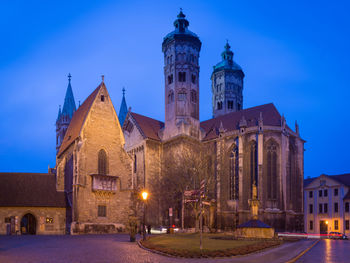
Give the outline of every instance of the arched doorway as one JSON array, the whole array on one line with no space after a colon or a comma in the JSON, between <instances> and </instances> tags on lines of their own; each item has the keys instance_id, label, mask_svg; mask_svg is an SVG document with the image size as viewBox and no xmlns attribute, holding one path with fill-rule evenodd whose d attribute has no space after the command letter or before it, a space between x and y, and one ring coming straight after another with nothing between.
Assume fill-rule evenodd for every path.
<instances>
[{"instance_id":1,"label":"arched doorway","mask_svg":"<svg viewBox=\"0 0 350 263\"><path fill-rule=\"evenodd\" d=\"M21 234L28 234L35 235L36 233L36 220L34 216L32 214L28 213L23 216L21 220Z\"/></svg>"}]
</instances>

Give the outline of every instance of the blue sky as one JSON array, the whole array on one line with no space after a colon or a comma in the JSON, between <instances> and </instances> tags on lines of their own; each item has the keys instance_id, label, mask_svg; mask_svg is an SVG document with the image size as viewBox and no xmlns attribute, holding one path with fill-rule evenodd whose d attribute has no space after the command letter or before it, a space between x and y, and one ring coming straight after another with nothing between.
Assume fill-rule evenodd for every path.
<instances>
[{"instance_id":1,"label":"blue sky","mask_svg":"<svg viewBox=\"0 0 350 263\"><path fill-rule=\"evenodd\" d=\"M55 123L59 105L62 105L67 85L67 74L71 72L73 92L77 103L84 100L101 81L101 75L105 74L105 81L115 107L118 113L121 101L122 87L126 88L127 103L133 111L164 121L164 95L163 58L161 47L163 37L173 29L173 23L181 6L190 23L189 29L197 34L203 43L200 58L200 120L211 119L211 88L210 77L213 65L220 61L220 56L227 38L235 54L234 59L243 69L246 74L243 93L245 108L272 102L286 117L288 124L294 128L295 119L299 122L301 137L307 141L305 145L305 176L316 176L322 173L335 174L350 172L349 142L347 138L350 128L348 102L350 98L349 73L350 22L348 12L350 6L347 1L258 1L57 1L5 1L0 2L0 72L2 99L0 106L0 172L46 172L48 165L55 166Z\"/></svg>"}]
</instances>

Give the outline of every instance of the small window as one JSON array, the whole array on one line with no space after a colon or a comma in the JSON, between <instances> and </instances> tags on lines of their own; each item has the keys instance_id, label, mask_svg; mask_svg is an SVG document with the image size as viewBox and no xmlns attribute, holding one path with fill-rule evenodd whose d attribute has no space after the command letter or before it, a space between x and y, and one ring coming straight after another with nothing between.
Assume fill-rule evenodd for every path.
<instances>
[{"instance_id":1,"label":"small window","mask_svg":"<svg viewBox=\"0 0 350 263\"><path fill-rule=\"evenodd\" d=\"M168 95L168 104L172 103L174 100L174 93L171 89Z\"/></svg>"},{"instance_id":2,"label":"small window","mask_svg":"<svg viewBox=\"0 0 350 263\"><path fill-rule=\"evenodd\" d=\"M327 197L328 195L328 190L326 189L324 189L324 197Z\"/></svg>"},{"instance_id":3,"label":"small window","mask_svg":"<svg viewBox=\"0 0 350 263\"><path fill-rule=\"evenodd\" d=\"M335 189L334 190L334 196L338 196L338 188L337 188Z\"/></svg>"},{"instance_id":4,"label":"small window","mask_svg":"<svg viewBox=\"0 0 350 263\"><path fill-rule=\"evenodd\" d=\"M324 212L322 212L323 208L323 205L321 204L319 204L319 212L320 214Z\"/></svg>"},{"instance_id":5,"label":"small window","mask_svg":"<svg viewBox=\"0 0 350 263\"><path fill-rule=\"evenodd\" d=\"M222 102L217 102L217 109L220 110L222 109Z\"/></svg>"},{"instance_id":6,"label":"small window","mask_svg":"<svg viewBox=\"0 0 350 263\"><path fill-rule=\"evenodd\" d=\"M173 74L172 74L168 76L168 84L174 83L173 82Z\"/></svg>"},{"instance_id":7,"label":"small window","mask_svg":"<svg viewBox=\"0 0 350 263\"><path fill-rule=\"evenodd\" d=\"M345 205L345 212L349 213L349 202L346 202Z\"/></svg>"},{"instance_id":8,"label":"small window","mask_svg":"<svg viewBox=\"0 0 350 263\"><path fill-rule=\"evenodd\" d=\"M309 213L312 214L313 214L313 206L311 203L309 206Z\"/></svg>"},{"instance_id":9,"label":"small window","mask_svg":"<svg viewBox=\"0 0 350 263\"><path fill-rule=\"evenodd\" d=\"M239 102L237 105L237 109L238 111L242 109L241 104Z\"/></svg>"},{"instance_id":10,"label":"small window","mask_svg":"<svg viewBox=\"0 0 350 263\"><path fill-rule=\"evenodd\" d=\"M349 230L349 220L345 220L345 226L346 230Z\"/></svg>"},{"instance_id":11,"label":"small window","mask_svg":"<svg viewBox=\"0 0 350 263\"><path fill-rule=\"evenodd\" d=\"M324 205L324 213L328 213L328 205L326 202Z\"/></svg>"},{"instance_id":12,"label":"small window","mask_svg":"<svg viewBox=\"0 0 350 263\"><path fill-rule=\"evenodd\" d=\"M104 102L105 100L105 96L103 95L101 95L101 101Z\"/></svg>"},{"instance_id":13,"label":"small window","mask_svg":"<svg viewBox=\"0 0 350 263\"><path fill-rule=\"evenodd\" d=\"M309 229L312 230L313 230L313 223L312 219L309 223Z\"/></svg>"},{"instance_id":14,"label":"small window","mask_svg":"<svg viewBox=\"0 0 350 263\"><path fill-rule=\"evenodd\" d=\"M334 229L337 230L339 229L338 220L334 220Z\"/></svg>"},{"instance_id":15,"label":"small window","mask_svg":"<svg viewBox=\"0 0 350 263\"><path fill-rule=\"evenodd\" d=\"M51 218L47 217L46 220L47 225L48 224L52 224L53 222L53 218Z\"/></svg>"},{"instance_id":16,"label":"small window","mask_svg":"<svg viewBox=\"0 0 350 263\"><path fill-rule=\"evenodd\" d=\"M137 171L137 157L135 153L134 158L134 173L138 172Z\"/></svg>"},{"instance_id":17,"label":"small window","mask_svg":"<svg viewBox=\"0 0 350 263\"><path fill-rule=\"evenodd\" d=\"M106 206L104 205L99 205L98 208L98 217L106 217Z\"/></svg>"},{"instance_id":18,"label":"small window","mask_svg":"<svg viewBox=\"0 0 350 263\"><path fill-rule=\"evenodd\" d=\"M233 101L229 100L228 103L228 109L233 109Z\"/></svg>"},{"instance_id":19,"label":"small window","mask_svg":"<svg viewBox=\"0 0 350 263\"><path fill-rule=\"evenodd\" d=\"M313 198L313 191L309 191L309 198Z\"/></svg>"},{"instance_id":20,"label":"small window","mask_svg":"<svg viewBox=\"0 0 350 263\"><path fill-rule=\"evenodd\" d=\"M179 93L178 94L178 100L181 101L186 101L186 93L185 92L181 92Z\"/></svg>"},{"instance_id":21,"label":"small window","mask_svg":"<svg viewBox=\"0 0 350 263\"><path fill-rule=\"evenodd\" d=\"M334 212L337 213L338 213L338 204L336 201L334 204Z\"/></svg>"},{"instance_id":22,"label":"small window","mask_svg":"<svg viewBox=\"0 0 350 263\"><path fill-rule=\"evenodd\" d=\"M186 80L186 72L179 72L178 75L179 82L185 82Z\"/></svg>"},{"instance_id":23,"label":"small window","mask_svg":"<svg viewBox=\"0 0 350 263\"><path fill-rule=\"evenodd\" d=\"M10 223L11 222L11 218L9 217L5 217L5 223Z\"/></svg>"},{"instance_id":24,"label":"small window","mask_svg":"<svg viewBox=\"0 0 350 263\"><path fill-rule=\"evenodd\" d=\"M196 75L192 74L191 79L192 83L195 84L196 84Z\"/></svg>"},{"instance_id":25,"label":"small window","mask_svg":"<svg viewBox=\"0 0 350 263\"><path fill-rule=\"evenodd\" d=\"M322 197L322 190L319 190L319 197Z\"/></svg>"},{"instance_id":26,"label":"small window","mask_svg":"<svg viewBox=\"0 0 350 263\"><path fill-rule=\"evenodd\" d=\"M133 128L134 125L131 123L132 122L128 120L128 121L126 125L125 130L129 132L130 134L132 132Z\"/></svg>"}]
</instances>

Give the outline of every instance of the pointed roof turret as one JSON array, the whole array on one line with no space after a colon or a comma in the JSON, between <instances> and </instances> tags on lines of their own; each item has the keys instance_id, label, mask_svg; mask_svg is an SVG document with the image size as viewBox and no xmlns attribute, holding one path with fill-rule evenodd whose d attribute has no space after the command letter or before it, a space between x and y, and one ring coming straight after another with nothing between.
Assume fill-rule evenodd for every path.
<instances>
[{"instance_id":1,"label":"pointed roof turret","mask_svg":"<svg viewBox=\"0 0 350 263\"><path fill-rule=\"evenodd\" d=\"M125 88L122 89L123 95L122 100L119 113L118 116L119 121L121 126L123 126L123 124L125 120L126 116L128 112L128 110L125 97Z\"/></svg>"},{"instance_id":2,"label":"pointed roof turret","mask_svg":"<svg viewBox=\"0 0 350 263\"><path fill-rule=\"evenodd\" d=\"M61 114L65 116L69 116L70 120L72 118L73 114L76 110L76 106L75 102L71 85L71 74L69 73L68 77L68 81L69 81L66 93L63 107L62 112Z\"/></svg>"},{"instance_id":3,"label":"pointed roof turret","mask_svg":"<svg viewBox=\"0 0 350 263\"><path fill-rule=\"evenodd\" d=\"M222 70L228 70L239 71L243 73L242 68L236 63L233 60L234 53L231 51L231 47L228 42L228 40L226 40L226 43L224 47L224 51L221 53L222 61L217 64L213 67L214 69L213 73Z\"/></svg>"}]
</instances>

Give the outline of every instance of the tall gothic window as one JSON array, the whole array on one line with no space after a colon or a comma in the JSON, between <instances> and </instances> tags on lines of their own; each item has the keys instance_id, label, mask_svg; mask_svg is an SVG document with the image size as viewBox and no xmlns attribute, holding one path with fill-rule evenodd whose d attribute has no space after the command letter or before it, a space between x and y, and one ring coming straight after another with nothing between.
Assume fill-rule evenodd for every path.
<instances>
[{"instance_id":1,"label":"tall gothic window","mask_svg":"<svg viewBox=\"0 0 350 263\"><path fill-rule=\"evenodd\" d=\"M296 186L297 175L296 172L296 165L295 150L291 143L290 142L289 147L288 163L287 168L287 173L288 191L288 195L289 201L292 201L293 199L293 192L295 191L294 189Z\"/></svg>"},{"instance_id":2,"label":"tall gothic window","mask_svg":"<svg viewBox=\"0 0 350 263\"><path fill-rule=\"evenodd\" d=\"M267 195L268 199L276 199L277 197L277 145L274 141L270 141L267 145Z\"/></svg>"},{"instance_id":3,"label":"tall gothic window","mask_svg":"<svg viewBox=\"0 0 350 263\"><path fill-rule=\"evenodd\" d=\"M186 80L186 72L179 72L178 74L178 78L179 82L185 82Z\"/></svg>"},{"instance_id":4,"label":"tall gothic window","mask_svg":"<svg viewBox=\"0 0 350 263\"><path fill-rule=\"evenodd\" d=\"M106 150L101 149L98 154L98 174L106 175L108 172L108 168L107 155L105 151Z\"/></svg>"},{"instance_id":5,"label":"tall gothic window","mask_svg":"<svg viewBox=\"0 0 350 263\"><path fill-rule=\"evenodd\" d=\"M254 181L257 187L258 184L257 171L257 143L254 141L253 140L250 144L250 180L251 180L250 182L251 184L250 186L251 188Z\"/></svg>"},{"instance_id":6,"label":"tall gothic window","mask_svg":"<svg viewBox=\"0 0 350 263\"><path fill-rule=\"evenodd\" d=\"M230 155L230 161L229 159L230 164L229 193L229 199L234 200L238 200L239 198L239 185L238 166L238 148L236 147L234 147L231 152Z\"/></svg>"}]
</instances>

